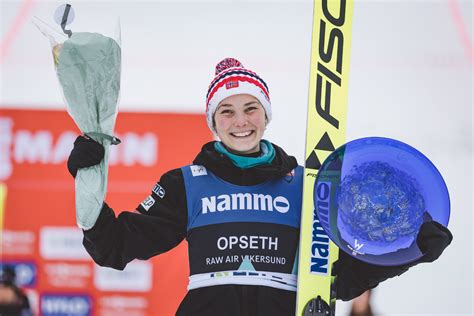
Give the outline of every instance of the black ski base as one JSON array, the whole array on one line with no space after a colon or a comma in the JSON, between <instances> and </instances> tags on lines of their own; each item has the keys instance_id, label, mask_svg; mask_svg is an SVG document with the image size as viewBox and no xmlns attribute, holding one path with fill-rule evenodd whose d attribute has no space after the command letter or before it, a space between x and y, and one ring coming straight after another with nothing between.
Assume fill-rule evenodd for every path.
<instances>
[{"instance_id":1,"label":"black ski base","mask_svg":"<svg viewBox=\"0 0 474 316\"><path fill-rule=\"evenodd\" d=\"M331 309L329 305L319 296L317 296L317 297L310 300L306 305L303 312L303 316L333 316L334 314Z\"/></svg>"}]
</instances>

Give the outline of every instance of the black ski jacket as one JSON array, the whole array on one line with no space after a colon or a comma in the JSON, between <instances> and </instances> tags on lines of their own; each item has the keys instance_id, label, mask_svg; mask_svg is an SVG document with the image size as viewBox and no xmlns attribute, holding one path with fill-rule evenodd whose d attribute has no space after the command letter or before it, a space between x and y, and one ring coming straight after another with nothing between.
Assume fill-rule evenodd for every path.
<instances>
[{"instance_id":1,"label":"black ski jacket","mask_svg":"<svg viewBox=\"0 0 474 316\"><path fill-rule=\"evenodd\" d=\"M157 202L146 211L142 205L137 206L138 213L123 212L116 218L112 209L105 202L100 215L93 228L84 232L83 245L97 264L123 270L127 263L135 259L146 259L165 252L176 246L186 237L187 217L186 195L182 171L178 168L164 174L158 183L165 193L161 198L154 192L150 193ZM197 316L204 315L249 315L295 315L296 293L264 286L232 285L219 285L190 290L182 302L176 314ZM280 147L274 145L276 155L271 164L258 166L247 169L241 169L235 166L227 156L217 152L214 148L214 142L206 143L193 162L197 165L202 165L225 181L242 186L258 184L285 176L298 165L295 158L286 154Z\"/></svg>"}]
</instances>

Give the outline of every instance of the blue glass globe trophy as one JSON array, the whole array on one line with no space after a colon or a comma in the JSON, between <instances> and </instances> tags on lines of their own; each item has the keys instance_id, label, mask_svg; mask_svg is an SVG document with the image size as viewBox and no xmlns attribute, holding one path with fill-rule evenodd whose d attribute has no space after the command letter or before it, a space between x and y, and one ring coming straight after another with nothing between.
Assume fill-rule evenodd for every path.
<instances>
[{"instance_id":1,"label":"blue glass globe trophy","mask_svg":"<svg viewBox=\"0 0 474 316\"><path fill-rule=\"evenodd\" d=\"M321 224L333 242L340 248L355 258L372 264L389 266L405 264L419 259L423 255L417 245L416 240L420 227L425 221L434 220L445 226L449 223L450 203L447 187L441 175L431 161L415 148L394 139L375 137L369 137L352 141L336 149L323 163L315 182L314 199L315 210Z\"/></svg>"}]
</instances>

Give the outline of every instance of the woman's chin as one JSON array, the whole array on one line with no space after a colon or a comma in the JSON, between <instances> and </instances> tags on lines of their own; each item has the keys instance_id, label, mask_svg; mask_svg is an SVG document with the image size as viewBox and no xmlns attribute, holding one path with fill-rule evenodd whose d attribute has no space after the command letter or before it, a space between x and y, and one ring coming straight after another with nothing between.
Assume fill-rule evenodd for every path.
<instances>
[{"instance_id":1,"label":"woman's chin","mask_svg":"<svg viewBox=\"0 0 474 316\"><path fill-rule=\"evenodd\" d=\"M245 154L249 154L254 153L259 151L259 145L257 144L232 144L232 146L227 146L228 150L233 153L239 155Z\"/></svg>"}]
</instances>

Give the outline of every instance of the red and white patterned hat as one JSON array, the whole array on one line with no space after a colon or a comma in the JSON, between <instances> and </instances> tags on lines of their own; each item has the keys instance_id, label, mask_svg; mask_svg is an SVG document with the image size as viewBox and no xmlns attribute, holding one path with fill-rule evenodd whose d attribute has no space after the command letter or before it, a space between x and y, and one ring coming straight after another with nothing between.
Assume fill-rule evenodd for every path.
<instances>
[{"instance_id":1,"label":"red and white patterned hat","mask_svg":"<svg viewBox=\"0 0 474 316\"><path fill-rule=\"evenodd\" d=\"M226 58L217 64L215 72L216 76L209 86L206 98L206 109L207 123L210 129L215 132L213 124L213 117L219 103L224 99L232 95L241 94L248 94L253 96L259 100L266 112L267 122L270 122L272 116L269 92L267 85L256 73L247 69L237 60L233 58Z\"/></svg>"}]
</instances>

